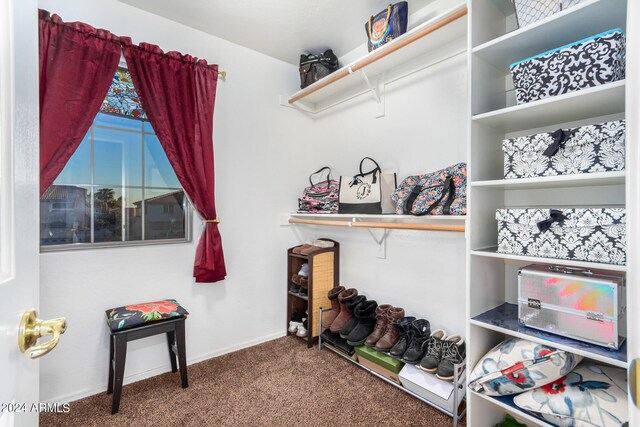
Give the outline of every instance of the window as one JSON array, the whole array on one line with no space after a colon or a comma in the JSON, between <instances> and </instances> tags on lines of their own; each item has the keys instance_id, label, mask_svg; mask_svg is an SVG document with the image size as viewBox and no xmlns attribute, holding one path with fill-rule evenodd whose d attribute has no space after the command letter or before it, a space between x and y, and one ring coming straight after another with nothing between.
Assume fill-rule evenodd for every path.
<instances>
[{"instance_id":1,"label":"window","mask_svg":"<svg viewBox=\"0 0 640 427\"><path fill-rule=\"evenodd\" d=\"M40 199L40 242L42 247L53 248L74 248L182 241L190 240L190 216L187 199L169 162L139 102L127 70L119 68L101 108L87 134L78 148L54 183Z\"/></svg>"}]
</instances>

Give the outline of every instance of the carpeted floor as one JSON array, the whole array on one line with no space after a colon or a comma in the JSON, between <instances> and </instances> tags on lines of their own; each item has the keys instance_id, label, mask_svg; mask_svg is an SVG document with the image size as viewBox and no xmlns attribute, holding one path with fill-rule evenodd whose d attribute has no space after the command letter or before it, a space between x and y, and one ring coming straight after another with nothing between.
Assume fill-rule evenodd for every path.
<instances>
[{"instance_id":1,"label":"carpeted floor","mask_svg":"<svg viewBox=\"0 0 640 427\"><path fill-rule=\"evenodd\" d=\"M305 343L297 337L289 336L189 366L189 388L180 388L179 374L168 373L124 386L119 414L110 415L111 397L103 393L71 403L69 414L48 413L41 415L40 425L44 427L63 426L137 426L270 426L327 426L331 425L381 427L427 426L431 427L450 426L452 419L368 373L328 350L307 349Z\"/></svg>"}]
</instances>

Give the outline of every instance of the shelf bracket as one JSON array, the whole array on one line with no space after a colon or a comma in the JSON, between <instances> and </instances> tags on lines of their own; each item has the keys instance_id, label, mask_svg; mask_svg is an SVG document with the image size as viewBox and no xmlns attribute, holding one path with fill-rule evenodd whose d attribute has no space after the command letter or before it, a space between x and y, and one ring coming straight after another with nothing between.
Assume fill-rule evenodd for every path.
<instances>
[{"instance_id":1,"label":"shelf bracket","mask_svg":"<svg viewBox=\"0 0 640 427\"><path fill-rule=\"evenodd\" d=\"M360 71L364 81L378 106L378 110L376 114L376 118L380 118L385 116L385 88L386 72L378 76L375 82L372 82L363 68Z\"/></svg>"},{"instance_id":2,"label":"shelf bracket","mask_svg":"<svg viewBox=\"0 0 640 427\"><path fill-rule=\"evenodd\" d=\"M386 249L387 245L386 244L388 235L391 230L389 229L384 229L380 237L377 237L375 233L369 228L366 229L377 245L378 246L377 251L376 258L382 259L386 259ZM360 218L352 218L352 222L358 222Z\"/></svg>"}]
</instances>

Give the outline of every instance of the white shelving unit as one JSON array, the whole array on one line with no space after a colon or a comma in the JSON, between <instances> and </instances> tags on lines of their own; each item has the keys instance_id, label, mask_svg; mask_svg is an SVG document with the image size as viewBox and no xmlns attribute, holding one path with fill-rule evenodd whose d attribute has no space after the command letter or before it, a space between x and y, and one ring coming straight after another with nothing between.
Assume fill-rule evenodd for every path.
<instances>
[{"instance_id":1,"label":"white shelving unit","mask_svg":"<svg viewBox=\"0 0 640 427\"><path fill-rule=\"evenodd\" d=\"M630 116L631 88L638 87L637 76L627 72L629 79L522 105L516 105L509 68L512 63L551 49L615 28L634 32L637 19L627 19L627 5L627 0L588 0L522 29L517 28L513 5L510 0L469 0L469 6L469 139L468 143L469 179L467 234L467 368L470 372L483 355L499 342L510 337L522 338L568 351L600 363L626 369L633 357L638 355L639 324L628 319L627 344L615 351L519 326L517 315L517 269L532 263L556 264L576 267L604 269L627 272L628 312L635 313L640 307L640 302L630 297L637 294L637 267L631 262L625 266L501 254L497 252L497 232L496 209L506 207L597 206L608 205L627 206L628 229L631 234L636 223L631 207L637 207L639 196L635 159L640 156L636 147L640 142L627 136L627 171L522 179L502 179L503 163L502 139L518 136L626 117L629 130L637 127L637 116ZM518 409L510 398L495 398L468 391L468 425L474 427L493 425L503 420L506 412L530 426L550 425ZM640 422L639 411L629 402L630 425ZM628 234L629 260L634 252L636 235ZM627 51L627 62L639 60Z\"/></svg>"},{"instance_id":2,"label":"white shelving unit","mask_svg":"<svg viewBox=\"0 0 640 427\"><path fill-rule=\"evenodd\" d=\"M289 96L286 101L281 100L282 105L294 107L311 114L318 113L362 94L371 93L381 108L380 116L384 114L384 95L385 85L399 79L464 52L466 48L463 44L467 29L467 13L466 2L460 2L449 10L422 23L391 42L344 66L324 78Z\"/></svg>"}]
</instances>

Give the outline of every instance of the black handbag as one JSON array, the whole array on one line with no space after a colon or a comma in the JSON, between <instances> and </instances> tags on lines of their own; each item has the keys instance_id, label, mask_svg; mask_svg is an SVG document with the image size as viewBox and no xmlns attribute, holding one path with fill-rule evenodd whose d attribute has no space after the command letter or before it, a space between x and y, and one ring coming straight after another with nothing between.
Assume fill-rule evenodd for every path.
<instances>
[{"instance_id":1,"label":"black handbag","mask_svg":"<svg viewBox=\"0 0 640 427\"><path fill-rule=\"evenodd\" d=\"M299 68L301 84L301 90L313 83L325 77L338 69L338 58L330 48L323 53L317 55L311 54L304 54L300 55L300 63Z\"/></svg>"},{"instance_id":2,"label":"black handbag","mask_svg":"<svg viewBox=\"0 0 640 427\"><path fill-rule=\"evenodd\" d=\"M369 52L382 46L403 34L407 31L408 13L408 4L406 0L395 4L390 4L386 9L374 16L371 16L365 26L368 38L368 48Z\"/></svg>"}]
</instances>

